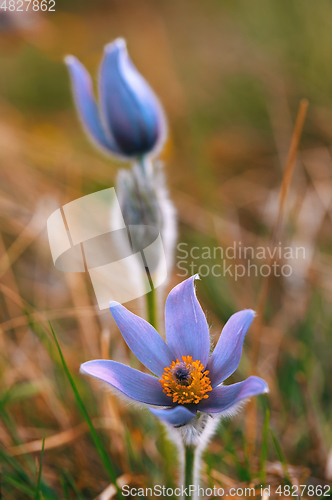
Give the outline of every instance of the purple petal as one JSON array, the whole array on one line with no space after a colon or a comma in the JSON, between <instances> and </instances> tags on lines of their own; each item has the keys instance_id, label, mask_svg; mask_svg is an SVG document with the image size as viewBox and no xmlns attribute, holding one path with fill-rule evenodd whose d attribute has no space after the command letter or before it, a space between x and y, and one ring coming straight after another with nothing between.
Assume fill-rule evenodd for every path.
<instances>
[{"instance_id":1,"label":"purple petal","mask_svg":"<svg viewBox=\"0 0 332 500\"><path fill-rule=\"evenodd\" d=\"M132 313L119 303L112 301L110 304L110 310L122 334L124 339L131 350L134 354L147 368L160 377L164 371L165 367L169 366L175 358L168 346L150 323Z\"/></svg>"},{"instance_id":2,"label":"purple petal","mask_svg":"<svg viewBox=\"0 0 332 500\"><path fill-rule=\"evenodd\" d=\"M128 55L124 39L118 39L105 47L105 51L100 70L100 96L101 110L105 123L121 149L128 156L136 156L151 152L161 140L165 139L165 122L159 101L148 84L136 69Z\"/></svg>"},{"instance_id":3,"label":"purple petal","mask_svg":"<svg viewBox=\"0 0 332 500\"><path fill-rule=\"evenodd\" d=\"M73 56L67 56L65 59L70 75L72 83L72 89L77 109L83 125L92 141L98 146L113 154L119 155L120 153L119 149L114 140L105 130L103 126L95 99L91 80L90 76L83 64Z\"/></svg>"},{"instance_id":4,"label":"purple petal","mask_svg":"<svg viewBox=\"0 0 332 500\"><path fill-rule=\"evenodd\" d=\"M171 406L170 401L172 399L162 392L162 388L158 378L152 376L141 372L117 362L108 360L92 360L81 365L81 371L87 374L97 378L111 385L123 393L130 398L137 401L151 405L166 406Z\"/></svg>"},{"instance_id":5,"label":"purple petal","mask_svg":"<svg viewBox=\"0 0 332 500\"><path fill-rule=\"evenodd\" d=\"M165 322L167 342L169 346L174 353L175 357L179 359L183 356L192 356L193 360L200 360L205 367L208 360L209 352L209 328L203 311L196 297L194 285L194 280L199 276L197 275L184 281L175 287L169 294L166 302L165 317Z\"/></svg>"},{"instance_id":6,"label":"purple petal","mask_svg":"<svg viewBox=\"0 0 332 500\"><path fill-rule=\"evenodd\" d=\"M175 427L183 425L196 416L196 412L194 413L189 410L183 406L176 406L175 408L167 409L162 409L148 408L152 413L161 420Z\"/></svg>"},{"instance_id":7,"label":"purple petal","mask_svg":"<svg viewBox=\"0 0 332 500\"><path fill-rule=\"evenodd\" d=\"M209 377L213 387L217 386L234 372L238 366L241 358L243 344L246 333L253 320L255 313L253 310L243 310L232 315L224 327L221 334L218 342L207 364L207 370L209 370Z\"/></svg>"},{"instance_id":8,"label":"purple petal","mask_svg":"<svg viewBox=\"0 0 332 500\"><path fill-rule=\"evenodd\" d=\"M256 376L252 376L244 381L232 385L216 387L210 394L208 399L202 400L198 405L198 410L209 413L220 413L230 409L244 400L252 396L268 392L268 387L266 382L262 379Z\"/></svg>"}]
</instances>

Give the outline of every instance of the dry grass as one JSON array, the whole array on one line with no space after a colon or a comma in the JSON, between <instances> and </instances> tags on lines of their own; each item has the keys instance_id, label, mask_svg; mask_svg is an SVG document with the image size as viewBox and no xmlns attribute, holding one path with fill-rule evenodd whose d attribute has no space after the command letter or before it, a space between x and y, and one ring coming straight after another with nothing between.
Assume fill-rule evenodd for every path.
<instances>
[{"instance_id":1,"label":"dry grass","mask_svg":"<svg viewBox=\"0 0 332 500\"><path fill-rule=\"evenodd\" d=\"M119 478L118 484L148 485L173 483L176 473L175 453L157 422L147 412L130 407L77 373L82 362L99 356L135 365L109 313L98 311L88 275L63 273L53 267L46 232L46 220L55 208L83 195L113 185L118 165L89 147L76 119L69 91L69 82L61 61L64 54L74 52L95 73L103 45L120 34L126 37L135 62L160 95L170 118L170 139L163 155L171 193L178 211L181 242L199 246L228 246L241 241L243 246L268 246L278 212L280 185L282 189L283 232L278 234L284 246L305 246L307 259L295 262L291 279L272 278L263 295L264 279L246 276L239 279L204 277L197 291L216 338L229 315L240 308L259 306L260 318L247 340L236 381L254 372L268 380L271 394L230 421L224 422L205 456L204 482L229 488L261 482L261 443L265 409L270 407L270 423L284 454L292 484L327 484L332 479L331 314L332 291L331 256L332 159L331 154L332 101L324 84L332 79L329 57L330 31L324 20L332 17L332 7L324 0L314 10L306 0L301 4L272 1L261 11L248 12L244 1L235 1L232 8L225 2L163 2L131 1L60 4L55 16L36 17L32 30L13 29L0 33L0 57L5 79L1 85L0 158L0 375L0 449L5 499L33 498L43 437L46 436L42 473L42 498L78 498L106 500L117 495L102 464L64 373L47 322L52 322L68 365L89 414ZM296 162L293 155L281 184L291 139L298 103L304 95L311 102ZM284 484L285 468L269 439L265 481L272 485ZM145 316L144 301L128 304L138 314ZM286 20L296 20L299 35L295 40ZM175 267L169 287L181 280ZM200 258L195 265L207 264Z\"/></svg>"}]
</instances>

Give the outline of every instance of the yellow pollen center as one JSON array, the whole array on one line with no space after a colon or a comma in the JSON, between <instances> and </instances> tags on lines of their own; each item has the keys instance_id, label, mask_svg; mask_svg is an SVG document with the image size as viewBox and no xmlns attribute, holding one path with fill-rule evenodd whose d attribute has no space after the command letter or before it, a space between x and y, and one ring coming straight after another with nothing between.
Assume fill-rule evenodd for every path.
<instances>
[{"instance_id":1,"label":"yellow pollen center","mask_svg":"<svg viewBox=\"0 0 332 500\"><path fill-rule=\"evenodd\" d=\"M198 403L200 401L209 397L206 393L212 391L211 383L208 377L209 371L205 370L203 365L199 360L193 361L191 356L182 356L182 361L177 360L172 362L170 366L165 368L162 376L159 381L163 388L163 392L173 398L173 402L180 404Z\"/></svg>"}]
</instances>

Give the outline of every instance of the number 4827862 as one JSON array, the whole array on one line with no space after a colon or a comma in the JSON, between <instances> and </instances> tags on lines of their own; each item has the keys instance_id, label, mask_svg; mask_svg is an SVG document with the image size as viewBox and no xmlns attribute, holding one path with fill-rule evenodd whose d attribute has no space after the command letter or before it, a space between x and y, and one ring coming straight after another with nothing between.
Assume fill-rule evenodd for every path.
<instances>
[{"instance_id":1,"label":"number 4827862","mask_svg":"<svg viewBox=\"0 0 332 500\"><path fill-rule=\"evenodd\" d=\"M0 9L3 9L5 11L28 11L29 9L35 11L55 11L55 0L41 0L39 3L39 0L3 0L0 6Z\"/></svg>"}]
</instances>

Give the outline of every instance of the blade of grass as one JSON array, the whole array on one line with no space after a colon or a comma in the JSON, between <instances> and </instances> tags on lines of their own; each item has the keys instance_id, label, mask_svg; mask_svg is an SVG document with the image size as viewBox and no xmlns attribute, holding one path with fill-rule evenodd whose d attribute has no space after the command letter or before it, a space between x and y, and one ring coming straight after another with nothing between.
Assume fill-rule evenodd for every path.
<instances>
[{"instance_id":1,"label":"blade of grass","mask_svg":"<svg viewBox=\"0 0 332 500\"><path fill-rule=\"evenodd\" d=\"M3 423L9 431L15 445L19 446L23 444L23 443L17 431L16 424L15 420L12 417L9 411L4 409L0 407L0 417ZM30 471L34 473L35 469L35 465L33 460L30 455L25 455L24 460L30 469ZM0 453L1 455L1 450Z\"/></svg>"},{"instance_id":2,"label":"blade of grass","mask_svg":"<svg viewBox=\"0 0 332 500\"><path fill-rule=\"evenodd\" d=\"M246 476L246 479L249 483L251 480L251 471L249 457L248 452L248 448L245 434L243 434L243 441L244 461L244 472Z\"/></svg>"},{"instance_id":3,"label":"blade of grass","mask_svg":"<svg viewBox=\"0 0 332 500\"><path fill-rule=\"evenodd\" d=\"M270 416L270 412L268 408L266 410L263 427L262 439L261 443L260 466L260 481L263 486L266 484L266 464L268 452L268 435Z\"/></svg>"},{"instance_id":4,"label":"blade of grass","mask_svg":"<svg viewBox=\"0 0 332 500\"><path fill-rule=\"evenodd\" d=\"M8 474L6 474L5 479L6 483L9 483L20 491L28 495L32 498L34 497L34 492L33 488L30 487L25 484L24 484L19 480L15 478Z\"/></svg>"},{"instance_id":5,"label":"blade of grass","mask_svg":"<svg viewBox=\"0 0 332 500\"><path fill-rule=\"evenodd\" d=\"M27 318L28 324L31 330L37 337L41 342L49 354L52 359L60 366L62 366L60 362L57 358L55 349L52 343L51 339L39 321L33 319L30 314L28 310L25 310L24 312Z\"/></svg>"},{"instance_id":6,"label":"blade of grass","mask_svg":"<svg viewBox=\"0 0 332 500\"><path fill-rule=\"evenodd\" d=\"M10 456L0 447L0 457L3 461L8 463L16 472L20 478L20 480L29 484L30 484L30 480L28 476L18 461Z\"/></svg>"},{"instance_id":7,"label":"blade of grass","mask_svg":"<svg viewBox=\"0 0 332 500\"><path fill-rule=\"evenodd\" d=\"M19 462L14 458L7 454L4 450L0 448L0 457L2 461L8 464L16 473L16 477L9 473L3 474L4 479L7 480L10 476L9 482L13 485L17 483L20 485L20 490L24 492L31 492L31 498L35 498L34 497L35 490L33 480L26 473ZM58 498L58 497L55 491L47 485L43 484L41 480L41 489L45 500L54 500Z\"/></svg>"},{"instance_id":8,"label":"blade of grass","mask_svg":"<svg viewBox=\"0 0 332 500\"><path fill-rule=\"evenodd\" d=\"M77 496L76 499L79 500L86 500L86 498L79 490L76 484L74 479L69 472L70 471L64 470L62 471L65 477L65 478Z\"/></svg>"},{"instance_id":9,"label":"blade of grass","mask_svg":"<svg viewBox=\"0 0 332 500\"><path fill-rule=\"evenodd\" d=\"M289 486L293 486L289 475L287 463L281 447L279 442L276 436L272 430L270 430L270 432L278 457L283 469L285 481Z\"/></svg>"},{"instance_id":10,"label":"blade of grass","mask_svg":"<svg viewBox=\"0 0 332 500\"><path fill-rule=\"evenodd\" d=\"M66 375L73 391L75 398L83 416L89 428L92 438L100 457L105 469L109 475L112 482L115 485L119 498L123 499L123 496L121 490L117 484L116 480L116 476L114 471L113 466L107 454L104 449L97 433L90 418L79 393L62 353L61 349L51 323L49 323L52 334L57 347L63 368Z\"/></svg>"},{"instance_id":11,"label":"blade of grass","mask_svg":"<svg viewBox=\"0 0 332 500\"><path fill-rule=\"evenodd\" d=\"M65 479L62 477L60 477L60 482L62 487L62 491L64 498L64 500L70 500L68 487L67 486Z\"/></svg>"},{"instance_id":12,"label":"blade of grass","mask_svg":"<svg viewBox=\"0 0 332 500\"><path fill-rule=\"evenodd\" d=\"M36 500L40 500L40 492L41 482L42 466L44 451L45 440L45 436L44 435L43 439L41 452L39 468L37 480L35 495L34 499Z\"/></svg>"},{"instance_id":13,"label":"blade of grass","mask_svg":"<svg viewBox=\"0 0 332 500\"><path fill-rule=\"evenodd\" d=\"M247 446L247 442L244 442L244 436L243 439L243 443L246 449L244 452L245 456L245 463L246 467L244 468L237 454L236 449L234 445L234 437L232 433L229 429L219 427L219 434L224 443L223 450L222 454L220 454L220 460L225 459L226 455L229 456L232 461L238 477L239 481L250 481L250 467L247 463L248 451Z\"/></svg>"},{"instance_id":14,"label":"blade of grass","mask_svg":"<svg viewBox=\"0 0 332 500\"><path fill-rule=\"evenodd\" d=\"M247 464L245 462L245 467L239 458L236 448L231 440L227 443L227 448L232 458L233 462L238 478L241 482L244 481L250 481L250 472L247 468Z\"/></svg>"}]
</instances>

